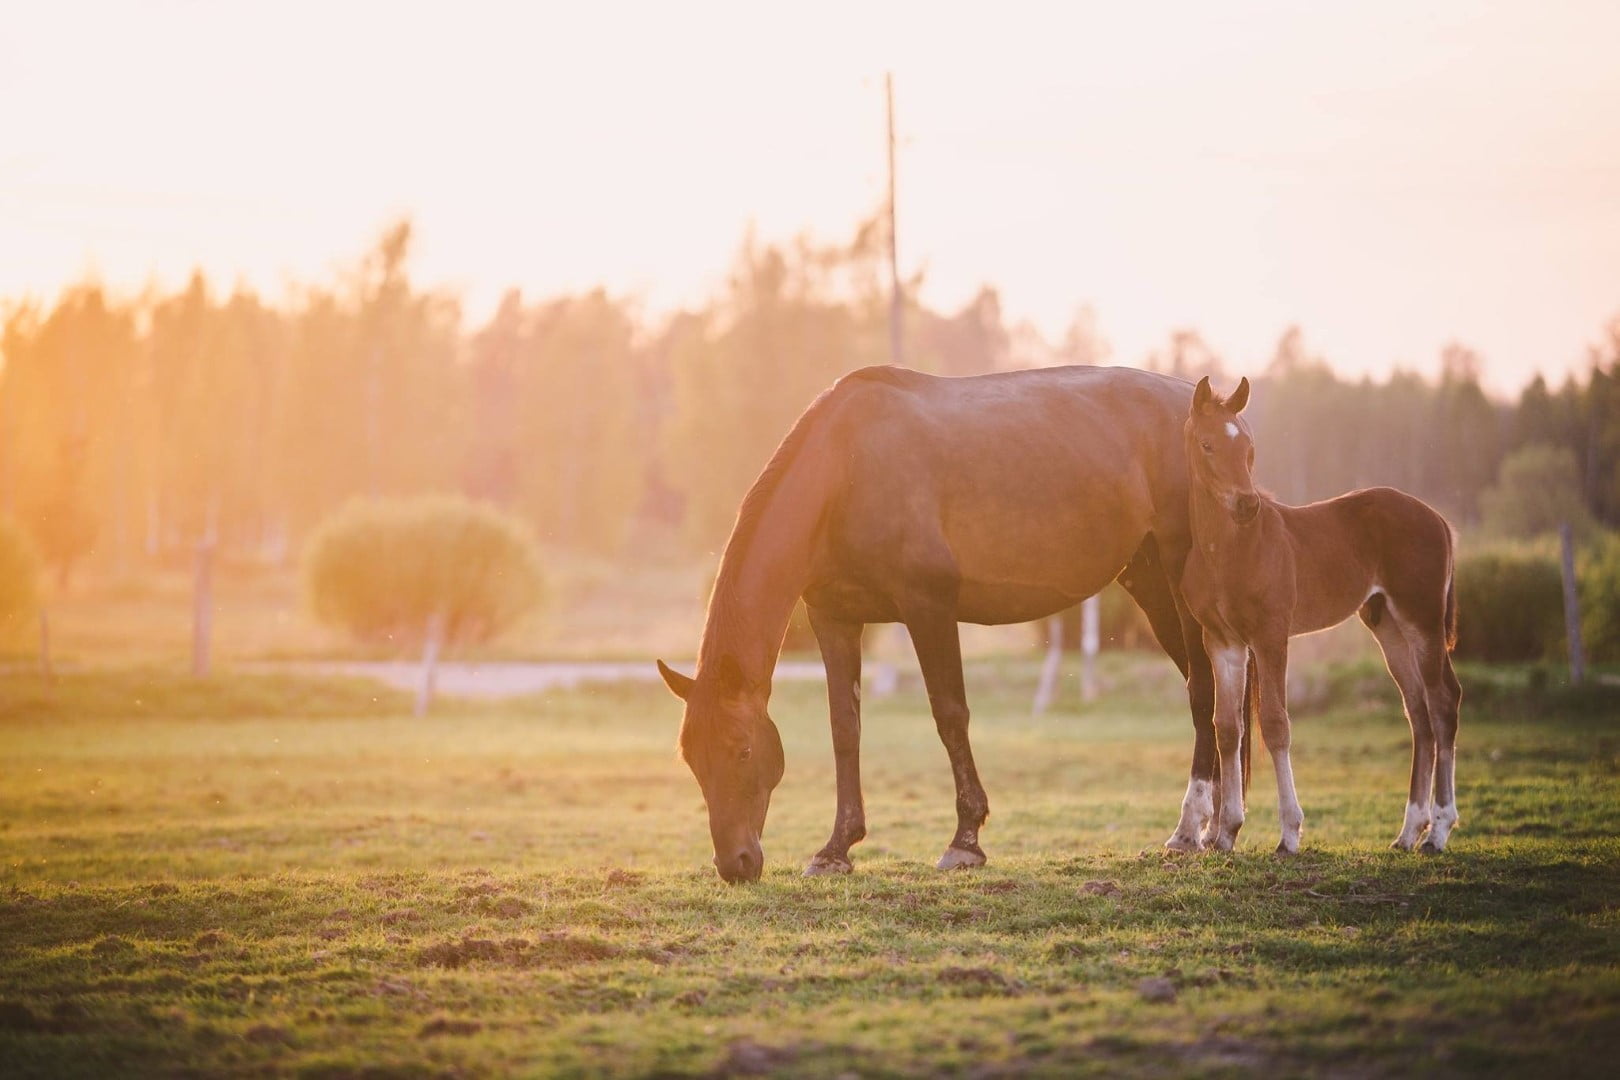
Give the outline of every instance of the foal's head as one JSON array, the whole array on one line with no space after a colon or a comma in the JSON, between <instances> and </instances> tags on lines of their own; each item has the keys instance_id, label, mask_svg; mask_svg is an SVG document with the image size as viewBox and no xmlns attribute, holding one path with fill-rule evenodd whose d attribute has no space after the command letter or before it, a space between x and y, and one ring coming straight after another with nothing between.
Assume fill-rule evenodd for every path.
<instances>
[{"instance_id":1,"label":"foal's head","mask_svg":"<svg viewBox=\"0 0 1620 1080\"><path fill-rule=\"evenodd\" d=\"M1230 397L1222 399L1214 393L1207 375L1197 385L1184 433L1191 482L1201 487L1217 500L1239 525L1250 524L1257 515L1261 503L1251 477L1254 455L1252 435L1246 422L1239 415L1248 402L1250 388L1247 378L1242 379Z\"/></svg>"},{"instance_id":2,"label":"foal's head","mask_svg":"<svg viewBox=\"0 0 1620 1080\"><path fill-rule=\"evenodd\" d=\"M760 841L771 797L784 772L784 755L777 728L766 712L765 690L749 684L732 656L723 656L713 665L701 665L696 678L684 676L658 661L658 668L670 689L686 703L679 741L681 754L700 784L708 810L716 870L727 883L758 880L764 863Z\"/></svg>"}]
</instances>

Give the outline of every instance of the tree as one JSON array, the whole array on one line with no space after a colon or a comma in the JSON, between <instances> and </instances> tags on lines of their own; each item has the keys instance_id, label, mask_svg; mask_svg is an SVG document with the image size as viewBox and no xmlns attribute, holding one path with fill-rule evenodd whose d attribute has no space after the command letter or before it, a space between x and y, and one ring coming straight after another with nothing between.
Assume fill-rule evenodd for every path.
<instances>
[{"instance_id":1,"label":"tree","mask_svg":"<svg viewBox=\"0 0 1620 1080\"><path fill-rule=\"evenodd\" d=\"M305 590L318 620L342 629L360 641L396 649L423 649L423 681L417 709L423 710L432 695L433 671L442 648L486 642L504 632L541 601L542 584L536 547L520 523L496 509L461 498L428 496L404 499L360 499L348 504L316 530L306 549L304 563Z\"/></svg>"},{"instance_id":2,"label":"tree","mask_svg":"<svg viewBox=\"0 0 1620 1080\"><path fill-rule=\"evenodd\" d=\"M1568 448L1535 443L1516 450L1503 461L1497 482L1481 495L1482 526L1489 533L1506 538L1526 538L1555 532L1561 522L1569 522L1578 536L1591 533L1594 521L1582 498L1580 473L1573 453Z\"/></svg>"},{"instance_id":3,"label":"tree","mask_svg":"<svg viewBox=\"0 0 1620 1080\"><path fill-rule=\"evenodd\" d=\"M39 560L25 532L9 518L0 517L0 647L21 643L31 630L29 623L39 608Z\"/></svg>"}]
</instances>

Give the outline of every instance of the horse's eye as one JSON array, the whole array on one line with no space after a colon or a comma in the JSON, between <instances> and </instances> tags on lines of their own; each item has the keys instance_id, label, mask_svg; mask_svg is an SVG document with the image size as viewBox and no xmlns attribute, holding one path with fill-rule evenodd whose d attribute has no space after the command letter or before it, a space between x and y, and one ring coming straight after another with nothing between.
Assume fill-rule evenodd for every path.
<instances>
[{"instance_id":1,"label":"horse's eye","mask_svg":"<svg viewBox=\"0 0 1620 1080\"><path fill-rule=\"evenodd\" d=\"M752 750L751 746L745 746L739 753L739 761L748 761L751 757Z\"/></svg>"},{"instance_id":2,"label":"horse's eye","mask_svg":"<svg viewBox=\"0 0 1620 1080\"><path fill-rule=\"evenodd\" d=\"M1201 444L1202 449L1206 454L1211 453L1213 449L1211 443L1207 441L1202 441Z\"/></svg>"}]
</instances>

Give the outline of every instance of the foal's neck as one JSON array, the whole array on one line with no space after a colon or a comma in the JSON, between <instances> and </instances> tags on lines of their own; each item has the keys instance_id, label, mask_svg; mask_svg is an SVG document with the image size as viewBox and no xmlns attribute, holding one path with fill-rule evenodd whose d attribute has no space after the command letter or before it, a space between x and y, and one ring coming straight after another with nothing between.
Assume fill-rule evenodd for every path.
<instances>
[{"instance_id":1,"label":"foal's neck","mask_svg":"<svg viewBox=\"0 0 1620 1080\"><path fill-rule=\"evenodd\" d=\"M1191 489L1190 512L1192 531L1195 544L1205 556L1219 555L1222 562L1230 562L1250 552L1258 539L1260 516L1270 511L1270 503L1262 498L1257 517L1246 525L1236 523L1225 506L1195 479Z\"/></svg>"}]
</instances>

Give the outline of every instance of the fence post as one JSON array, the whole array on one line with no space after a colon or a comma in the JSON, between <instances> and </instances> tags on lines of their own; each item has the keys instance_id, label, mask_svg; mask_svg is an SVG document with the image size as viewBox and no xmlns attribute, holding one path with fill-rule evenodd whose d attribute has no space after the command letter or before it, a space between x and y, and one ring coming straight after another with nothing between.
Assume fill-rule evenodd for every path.
<instances>
[{"instance_id":1,"label":"fence post","mask_svg":"<svg viewBox=\"0 0 1620 1080\"><path fill-rule=\"evenodd\" d=\"M212 612L212 570L215 545L211 535L197 542L195 551L192 653L192 674L196 677L206 677L209 673Z\"/></svg>"},{"instance_id":2,"label":"fence post","mask_svg":"<svg viewBox=\"0 0 1620 1080\"><path fill-rule=\"evenodd\" d=\"M1056 687L1061 668L1063 645L1063 620L1060 612L1049 617L1046 622L1048 644L1033 703L1032 712L1033 716L1040 716L1049 708L1056 696Z\"/></svg>"},{"instance_id":3,"label":"fence post","mask_svg":"<svg viewBox=\"0 0 1620 1080\"><path fill-rule=\"evenodd\" d=\"M1585 660L1581 629L1579 598L1575 572L1573 536L1570 524L1566 521L1559 525L1564 612L1570 659L1571 683L1577 687L1584 681Z\"/></svg>"},{"instance_id":4,"label":"fence post","mask_svg":"<svg viewBox=\"0 0 1620 1080\"><path fill-rule=\"evenodd\" d=\"M1083 701L1087 703L1093 702L1099 694L1096 670L1097 657L1100 647L1100 595L1093 595L1082 603L1082 631L1081 635L1082 661L1081 687Z\"/></svg>"},{"instance_id":5,"label":"fence post","mask_svg":"<svg viewBox=\"0 0 1620 1080\"><path fill-rule=\"evenodd\" d=\"M445 616L437 611L427 620L421 671L415 705L415 717L425 716L435 694L436 686L436 667L442 647L445 628Z\"/></svg>"}]
</instances>

